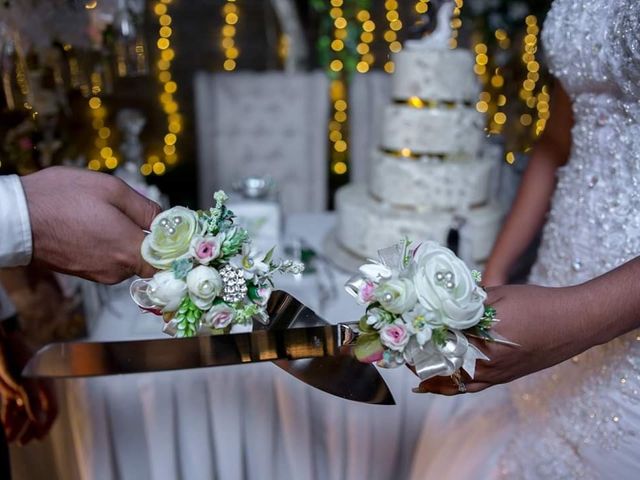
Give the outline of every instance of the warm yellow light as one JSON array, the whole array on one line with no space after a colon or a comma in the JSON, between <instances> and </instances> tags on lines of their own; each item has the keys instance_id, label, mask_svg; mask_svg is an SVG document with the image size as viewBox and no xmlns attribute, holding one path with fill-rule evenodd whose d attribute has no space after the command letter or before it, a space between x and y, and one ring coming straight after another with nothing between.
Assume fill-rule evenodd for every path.
<instances>
[{"instance_id":1,"label":"warm yellow light","mask_svg":"<svg viewBox=\"0 0 640 480\"><path fill-rule=\"evenodd\" d=\"M160 161L160 159L158 155L150 155L147 160L147 163L151 164L149 165L153 165L156 163Z\"/></svg>"},{"instance_id":2,"label":"warm yellow light","mask_svg":"<svg viewBox=\"0 0 640 480\"><path fill-rule=\"evenodd\" d=\"M153 165L152 169L154 174L159 175L163 175L166 171L166 167L164 163L160 162L158 162Z\"/></svg>"},{"instance_id":3,"label":"warm yellow light","mask_svg":"<svg viewBox=\"0 0 640 480\"><path fill-rule=\"evenodd\" d=\"M224 70L229 71L231 71L235 69L236 67L236 63L235 61L231 59L227 59L223 64L223 66Z\"/></svg>"},{"instance_id":4,"label":"warm yellow light","mask_svg":"<svg viewBox=\"0 0 640 480\"><path fill-rule=\"evenodd\" d=\"M175 146L176 145L166 145L163 147L163 151L165 155L171 155L175 154L176 149Z\"/></svg>"},{"instance_id":5,"label":"warm yellow light","mask_svg":"<svg viewBox=\"0 0 640 480\"><path fill-rule=\"evenodd\" d=\"M88 168L95 171L100 170L101 166L101 162L100 161L96 159L92 159L88 164Z\"/></svg>"},{"instance_id":6,"label":"warm yellow light","mask_svg":"<svg viewBox=\"0 0 640 480\"><path fill-rule=\"evenodd\" d=\"M346 173L348 168L345 162L340 161L335 163L333 169L335 174L340 175L342 175Z\"/></svg>"},{"instance_id":7,"label":"warm yellow light","mask_svg":"<svg viewBox=\"0 0 640 480\"><path fill-rule=\"evenodd\" d=\"M391 42L389 46L389 50L394 53L397 53L401 51L402 47L401 43L398 41L393 41L395 42Z\"/></svg>"},{"instance_id":8,"label":"warm yellow light","mask_svg":"<svg viewBox=\"0 0 640 480\"><path fill-rule=\"evenodd\" d=\"M338 130L331 130L329 136L330 141L334 143L342 139L342 133Z\"/></svg>"},{"instance_id":9,"label":"warm yellow light","mask_svg":"<svg viewBox=\"0 0 640 480\"><path fill-rule=\"evenodd\" d=\"M375 30L375 23L369 19L362 24L362 29L366 32L371 32Z\"/></svg>"},{"instance_id":10,"label":"warm yellow light","mask_svg":"<svg viewBox=\"0 0 640 480\"><path fill-rule=\"evenodd\" d=\"M366 54L362 56L362 60L370 65L373 64L375 59L373 54L369 52L369 53Z\"/></svg>"},{"instance_id":11,"label":"warm yellow light","mask_svg":"<svg viewBox=\"0 0 640 480\"><path fill-rule=\"evenodd\" d=\"M497 29L495 32L495 36L497 40L504 40L507 38L507 34L505 30L501 29Z\"/></svg>"},{"instance_id":12,"label":"warm yellow light","mask_svg":"<svg viewBox=\"0 0 640 480\"><path fill-rule=\"evenodd\" d=\"M339 51L343 50L344 46L344 42L343 41L338 39L334 39L331 44L331 48L335 51Z\"/></svg>"},{"instance_id":13,"label":"warm yellow light","mask_svg":"<svg viewBox=\"0 0 640 480\"><path fill-rule=\"evenodd\" d=\"M356 66L356 70L360 73L367 73L370 69L370 67L368 63L363 61L360 61Z\"/></svg>"},{"instance_id":14,"label":"warm yellow light","mask_svg":"<svg viewBox=\"0 0 640 480\"><path fill-rule=\"evenodd\" d=\"M234 4L236 3L226 3L223 8L223 13L227 14L228 13L236 13L237 11L237 5Z\"/></svg>"},{"instance_id":15,"label":"warm yellow light","mask_svg":"<svg viewBox=\"0 0 640 480\"><path fill-rule=\"evenodd\" d=\"M333 7L341 7L343 4L343 0L331 0L331 2L330 2Z\"/></svg>"},{"instance_id":16,"label":"warm yellow light","mask_svg":"<svg viewBox=\"0 0 640 480\"><path fill-rule=\"evenodd\" d=\"M168 70L170 67L170 62L162 59L157 62L157 64L158 70L163 71Z\"/></svg>"},{"instance_id":17,"label":"warm yellow light","mask_svg":"<svg viewBox=\"0 0 640 480\"><path fill-rule=\"evenodd\" d=\"M488 92L485 91L481 92L479 96L480 100L482 100L486 102L489 102L491 99L491 94Z\"/></svg>"},{"instance_id":18,"label":"warm yellow light","mask_svg":"<svg viewBox=\"0 0 640 480\"><path fill-rule=\"evenodd\" d=\"M337 152L341 153L346 151L348 147L347 143L343 140L339 140L334 144L334 148Z\"/></svg>"},{"instance_id":19,"label":"warm yellow light","mask_svg":"<svg viewBox=\"0 0 640 480\"><path fill-rule=\"evenodd\" d=\"M338 122L343 123L347 120L347 116L346 112L337 111L334 115L334 119Z\"/></svg>"},{"instance_id":20,"label":"warm yellow light","mask_svg":"<svg viewBox=\"0 0 640 480\"><path fill-rule=\"evenodd\" d=\"M366 10L361 10L357 13L357 15L356 17L358 21L363 22L364 22L370 19L370 13Z\"/></svg>"},{"instance_id":21,"label":"warm yellow light","mask_svg":"<svg viewBox=\"0 0 640 480\"><path fill-rule=\"evenodd\" d=\"M109 169L113 170L113 169L117 168L118 164L118 161L116 157L110 157L105 160L105 166Z\"/></svg>"},{"instance_id":22,"label":"warm yellow light","mask_svg":"<svg viewBox=\"0 0 640 480\"><path fill-rule=\"evenodd\" d=\"M225 53L227 57L228 58L233 59L237 59L239 55L239 50L235 47L234 47L227 49L227 51Z\"/></svg>"},{"instance_id":23,"label":"warm yellow light","mask_svg":"<svg viewBox=\"0 0 640 480\"><path fill-rule=\"evenodd\" d=\"M385 72L389 73L393 73L395 69L395 66L393 61L387 61L384 66L384 68Z\"/></svg>"},{"instance_id":24,"label":"warm yellow light","mask_svg":"<svg viewBox=\"0 0 640 480\"><path fill-rule=\"evenodd\" d=\"M340 99L335 102L334 107L337 111L345 111L347 108L347 102L344 100Z\"/></svg>"},{"instance_id":25,"label":"warm yellow light","mask_svg":"<svg viewBox=\"0 0 640 480\"><path fill-rule=\"evenodd\" d=\"M158 49L163 50L167 49L170 45L170 41L166 38L161 38L157 40L157 45Z\"/></svg>"},{"instance_id":26,"label":"warm yellow light","mask_svg":"<svg viewBox=\"0 0 640 480\"><path fill-rule=\"evenodd\" d=\"M484 113L488 111L488 103L485 101L482 100L476 103L476 110L479 112Z\"/></svg>"},{"instance_id":27,"label":"warm yellow light","mask_svg":"<svg viewBox=\"0 0 640 480\"><path fill-rule=\"evenodd\" d=\"M347 38L348 34L348 33L347 29L339 29L335 31L334 36L339 39L344 40Z\"/></svg>"},{"instance_id":28,"label":"warm yellow light","mask_svg":"<svg viewBox=\"0 0 640 480\"><path fill-rule=\"evenodd\" d=\"M176 164L178 159L177 155L173 154L166 156L165 160L168 165L172 165Z\"/></svg>"},{"instance_id":29,"label":"warm yellow light","mask_svg":"<svg viewBox=\"0 0 640 480\"><path fill-rule=\"evenodd\" d=\"M499 75L493 75L491 79L491 83L493 87L498 88L502 87L504 84L504 77L503 77Z\"/></svg>"},{"instance_id":30,"label":"warm yellow light","mask_svg":"<svg viewBox=\"0 0 640 480\"><path fill-rule=\"evenodd\" d=\"M415 10L418 14L422 14L427 13L428 9L428 4L426 3L420 2L415 5Z\"/></svg>"},{"instance_id":31,"label":"warm yellow light","mask_svg":"<svg viewBox=\"0 0 640 480\"><path fill-rule=\"evenodd\" d=\"M337 7L333 7L332 9L331 7L330 14L331 18L335 19L343 16L343 11L342 9Z\"/></svg>"},{"instance_id":32,"label":"warm yellow light","mask_svg":"<svg viewBox=\"0 0 640 480\"><path fill-rule=\"evenodd\" d=\"M164 141L166 145L174 145L176 142L177 138L175 134L169 133L164 137Z\"/></svg>"},{"instance_id":33,"label":"warm yellow light","mask_svg":"<svg viewBox=\"0 0 640 480\"><path fill-rule=\"evenodd\" d=\"M160 82L165 83L169 82L171 79L171 73L167 71L163 71L158 74L158 80L159 78Z\"/></svg>"},{"instance_id":34,"label":"warm yellow light","mask_svg":"<svg viewBox=\"0 0 640 480\"><path fill-rule=\"evenodd\" d=\"M385 8L388 10L397 10L398 8L398 2L395 0L387 0L385 3Z\"/></svg>"},{"instance_id":35,"label":"warm yellow light","mask_svg":"<svg viewBox=\"0 0 640 480\"><path fill-rule=\"evenodd\" d=\"M161 54L161 60L169 62L174 59L175 55L174 49L168 48L167 49L162 51Z\"/></svg>"},{"instance_id":36,"label":"warm yellow light","mask_svg":"<svg viewBox=\"0 0 640 480\"><path fill-rule=\"evenodd\" d=\"M230 37L234 36L236 32L236 28L234 26L230 25L225 25L224 27L223 25L222 32L223 36Z\"/></svg>"},{"instance_id":37,"label":"warm yellow light","mask_svg":"<svg viewBox=\"0 0 640 480\"><path fill-rule=\"evenodd\" d=\"M334 24L335 28L339 29L343 29L346 28L347 24L347 20L343 17L338 17L334 22Z\"/></svg>"},{"instance_id":38,"label":"warm yellow light","mask_svg":"<svg viewBox=\"0 0 640 480\"><path fill-rule=\"evenodd\" d=\"M238 20L238 15L235 13L230 13L225 16L225 22L229 25L233 25L237 24Z\"/></svg>"},{"instance_id":39,"label":"warm yellow light","mask_svg":"<svg viewBox=\"0 0 640 480\"><path fill-rule=\"evenodd\" d=\"M171 25L172 21L172 19L169 15L165 14L159 17L159 24L162 26L167 26Z\"/></svg>"},{"instance_id":40,"label":"warm yellow light","mask_svg":"<svg viewBox=\"0 0 640 480\"><path fill-rule=\"evenodd\" d=\"M98 136L103 139L107 139L110 136L111 132L109 128L107 127L103 127L98 130Z\"/></svg>"},{"instance_id":41,"label":"warm yellow light","mask_svg":"<svg viewBox=\"0 0 640 480\"><path fill-rule=\"evenodd\" d=\"M109 147L105 147L101 149L100 152L101 157L105 158L106 159L112 156L113 154L113 152L111 148Z\"/></svg>"},{"instance_id":42,"label":"warm yellow light","mask_svg":"<svg viewBox=\"0 0 640 480\"><path fill-rule=\"evenodd\" d=\"M143 164L140 168L142 175L147 176L151 174L152 170L152 169L151 165L147 164Z\"/></svg>"},{"instance_id":43,"label":"warm yellow light","mask_svg":"<svg viewBox=\"0 0 640 480\"><path fill-rule=\"evenodd\" d=\"M370 50L370 48L368 44L364 43L359 43L356 48L356 51L361 55L368 53Z\"/></svg>"},{"instance_id":44,"label":"warm yellow light","mask_svg":"<svg viewBox=\"0 0 640 480\"><path fill-rule=\"evenodd\" d=\"M330 69L333 71L337 72L342 70L343 66L343 65L342 61L338 59L334 59L330 64Z\"/></svg>"},{"instance_id":45,"label":"warm yellow light","mask_svg":"<svg viewBox=\"0 0 640 480\"><path fill-rule=\"evenodd\" d=\"M165 93L166 92L171 94L176 92L177 90L177 86L176 82L172 81L168 81L164 86Z\"/></svg>"},{"instance_id":46,"label":"warm yellow light","mask_svg":"<svg viewBox=\"0 0 640 480\"><path fill-rule=\"evenodd\" d=\"M89 107L94 110L98 109L101 105L101 101L99 97L92 97L89 101Z\"/></svg>"},{"instance_id":47,"label":"warm yellow light","mask_svg":"<svg viewBox=\"0 0 640 480\"><path fill-rule=\"evenodd\" d=\"M506 122L507 118L506 114L505 114L502 112L496 112L493 118L493 119L498 125L502 125Z\"/></svg>"},{"instance_id":48,"label":"warm yellow light","mask_svg":"<svg viewBox=\"0 0 640 480\"><path fill-rule=\"evenodd\" d=\"M95 8L97 5L97 0L92 0L85 3L85 9L86 9L90 10Z\"/></svg>"},{"instance_id":49,"label":"warm yellow light","mask_svg":"<svg viewBox=\"0 0 640 480\"><path fill-rule=\"evenodd\" d=\"M410 105L415 108L422 108L424 107L424 103L420 98L416 96L411 96L408 101L409 105Z\"/></svg>"},{"instance_id":50,"label":"warm yellow light","mask_svg":"<svg viewBox=\"0 0 640 480\"><path fill-rule=\"evenodd\" d=\"M403 157L407 157L405 158L411 157L412 153L412 151L408 148L403 148L400 151L400 155Z\"/></svg>"},{"instance_id":51,"label":"warm yellow light","mask_svg":"<svg viewBox=\"0 0 640 480\"><path fill-rule=\"evenodd\" d=\"M384 40L389 43L394 41L397 40L397 33L391 30L387 30L384 34Z\"/></svg>"},{"instance_id":52,"label":"warm yellow light","mask_svg":"<svg viewBox=\"0 0 640 480\"><path fill-rule=\"evenodd\" d=\"M531 115L529 114L522 114L520 117L520 123L524 126L529 126L531 125L533 120Z\"/></svg>"},{"instance_id":53,"label":"warm yellow light","mask_svg":"<svg viewBox=\"0 0 640 480\"><path fill-rule=\"evenodd\" d=\"M178 122L170 122L168 126L169 133L170 132L175 134L180 132L182 127L181 128L181 124Z\"/></svg>"},{"instance_id":54,"label":"warm yellow light","mask_svg":"<svg viewBox=\"0 0 640 480\"><path fill-rule=\"evenodd\" d=\"M527 91L532 91L535 87L535 82L529 79L526 79L523 83L523 88Z\"/></svg>"},{"instance_id":55,"label":"warm yellow light","mask_svg":"<svg viewBox=\"0 0 640 480\"><path fill-rule=\"evenodd\" d=\"M505 157L505 159L507 163L512 164L515 162L515 156L513 152L508 152Z\"/></svg>"},{"instance_id":56,"label":"warm yellow light","mask_svg":"<svg viewBox=\"0 0 640 480\"><path fill-rule=\"evenodd\" d=\"M482 43L478 43L475 47L474 49L477 55L478 54L486 54L487 52L487 47L486 45Z\"/></svg>"},{"instance_id":57,"label":"warm yellow light","mask_svg":"<svg viewBox=\"0 0 640 480\"><path fill-rule=\"evenodd\" d=\"M478 75L482 75L486 73L486 67L483 65L476 64L475 66L474 64L474 72Z\"/></svg>"},{"instance_id":58,"label":"warm yellow light","mask_svg":"<svg viewBox=\"0 0 640 480\"><path fill-rule=\"evenodd\" d=\"M507 97L504 95L500 94L497 99L497 105L501 107L502 106L504 106L507 102Z\"/></svg>"},{"instance_id":59,"label":"warm yellow light","mask_svg":"<svg viewBox=\"0 0 640 480\"><path fill-rule=\"evenodd\" d=\"M401 30L403 25L401 20L393 20L395 21L390 22L389 26L391 29L392 30L397 31Z\"/></svg>"},{"instance_id":60,"label":"warm yellow light","mask_svg":"<svg viewBox=\"0 0 640 480\"><path fill-rule=\"evenodd\" d=\"M159 3L155 5L154 9L154 13L159 16L161 16L167 13L167 9L166 5L162 4L163 3Z\"/></svg>"},{"instance_id":61,"label":"warm yellow light","mask_svg":"<svg viewBox=\"0 0 640 480\"><path fill-rule=\"evenodd\" d=\"M479 65L486 65L488 62L488 58L486 54L478 54L476 57L476 63Z\"/></svg>"},{"instance_id":62,"label":"warm yellow light","mask_svg":"<svg viewBox=\"0 0 640 480\"><path fill-rule=\"evenodd\" d=\"M163 26L159 29L159 33L160 37L167 38L171 36L172 34L172 30L170 27L166 26Z\"/></svg>"},{"instance_id":63,"label":"warm yellow light","mask_svg":"<svg viewBox=\"0 0 640 480\"><path fill-rule=\"evenodd\" d=\"M537 19L534 15L530 15L526 17L525 22L528 26L534 25L537 24Z\"/></svg>"},{"instance_id":64,"label":"warm yellow light","mask_svg":"<svg viewBox=\"0 0 640 480\"><path fill-rule=\"evenodd\" d=\"M366 43L370 43L373 41L374 37L372 33L368 32L363 32L360 36L361 41Z\"/></svg>"},{"instance_id":65,"label":"warm yellow light","mask_svg":"<svg viewBox=\"0 0 640 480\"><path fill-rule=\"evenodd\" d=\"M397 11L393 10L387 12L386 17L389 22L391 22L395 21L399 19L399 15Z\"/></svg>"}]
</instances>

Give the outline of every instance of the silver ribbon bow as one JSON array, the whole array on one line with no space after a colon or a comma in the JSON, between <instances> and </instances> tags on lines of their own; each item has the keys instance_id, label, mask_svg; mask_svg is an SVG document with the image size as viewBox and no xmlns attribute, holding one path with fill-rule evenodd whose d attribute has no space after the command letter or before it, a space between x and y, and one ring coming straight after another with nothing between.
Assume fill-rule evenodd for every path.
<instances>
[{"instance_id":1,"label":"silver ribbon bow","mask_svg":"<svg viewBox=\"0 0 640 480\"><path fill-rule=\"evenodd\" d=\"M414 365L416 373L423 381L436 376L450 376L461 368L467 372L472 379L475 374L476 360L489 360L489 358L477 348L471 344L463 333L457 330L449 330L444 345L438 345L433 342L428 342L424 347L420 347L417 342L410 342L405 349L405 357L409 364Z\"/></svg>"}]
</instances>

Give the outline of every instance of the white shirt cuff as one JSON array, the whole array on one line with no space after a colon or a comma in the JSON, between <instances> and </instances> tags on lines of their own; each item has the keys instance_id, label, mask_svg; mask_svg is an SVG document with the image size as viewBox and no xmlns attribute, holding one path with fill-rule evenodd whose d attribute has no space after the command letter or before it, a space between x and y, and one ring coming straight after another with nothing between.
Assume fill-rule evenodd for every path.
<instances>
[{"instance_id":1,"label":"white shirt cuff","mask_svg":"<svg viewBox=\"0 0 640 480\"><path fill-rule=\"evenodd\" d=\"M20 179L16 174L7 176L0 176L0 267L8 267L26 265L30 263L32 254L32 236L28 209L25 194Z\"/></svg>"}]
</instances>

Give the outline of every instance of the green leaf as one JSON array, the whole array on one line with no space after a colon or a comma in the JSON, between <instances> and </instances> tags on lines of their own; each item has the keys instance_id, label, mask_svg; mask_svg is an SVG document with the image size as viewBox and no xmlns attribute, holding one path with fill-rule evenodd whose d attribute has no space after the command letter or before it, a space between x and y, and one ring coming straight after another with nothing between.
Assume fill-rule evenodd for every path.
<instances>
[{"instance_id":1,"label":"green leaf","mask_svg":"<svg viewBox=\"0 0 640 480\"><path fill-rule=\"evenodd\" d=\"M362 334L373 333L375 332L375 330L372 326L367 323L367 320L368 316L364 314L359 321L358 327Z\"/></svg>"},{"instance_id":2,"label":"green leaf","mask_svg":"<svg viewBox=\"0 0 640 480\"><path fill-rule=\"evenodd\" d=\"M268 251L263 260L264 263L269 264L271 261L273 257L274 252L276 248L275 246Z\"/></svg>"},{"instance_id":3,"label":"green leaf","mask_svg":"<svg viewBox=\"0 0 640 480\"><path fill-rule=\"evenodd\" d=\"M440 346L444 346L446 342L447 336L447 328L445 327L438 327L432 331L432 340L436 345Z\"/></svg>"}]
</instances>

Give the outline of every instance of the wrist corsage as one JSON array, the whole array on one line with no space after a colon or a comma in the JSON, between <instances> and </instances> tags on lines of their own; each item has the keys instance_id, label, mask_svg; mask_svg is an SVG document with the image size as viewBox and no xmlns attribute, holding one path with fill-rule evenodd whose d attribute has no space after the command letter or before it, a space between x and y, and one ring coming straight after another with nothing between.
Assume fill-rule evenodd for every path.
<instances>
[{"instance_id":1,"label":"wrist corsage","mask_svg":"<svg viewBox=\"0 0 640 480\"><path fill-rule=\"evenodd\" d=\"M379 260L360 266L359 274L348 281L345 288L367 310L359 323L360 335L356 343L355 354L360 361L377 364L383 367L395 367L405 364L412 365L422 381L437 376L459 376L461 368L473 379L477 359L489 359L467 339L471 336L493 341L491 327L497 322L495 309L484 304L487 294L480 285L481 273L469 269L452 251L432 241L412 245L408 240L392 247L379 251Z\"/></svg>"},{"instance_id":2,"label":"wrist corsage","mask_svg":"<svg viewBox=\"0 0 640 480\"><path fill-rule=\"evenodd\" d=\"M214 195L215 207L205 211L195 211L182 207L175 207L160 214L153 221L149 233L144 240L141 249L144 260L160 271L150 279L138 279L131 284L131 297L142 309L162 316L165 322L164 332L175 337L188 337L200 334L216 334L251 330L254 318L264 324L269 323L266 308L273 286L272 276L277 272L297 274L303 271L302 263L290 261L276 262L273 258L274 248L264 254L253 250L249 236L246 230L234 224L234 214L225 205L228 196L221 190Z\"/></svg>"}]
</instances>

